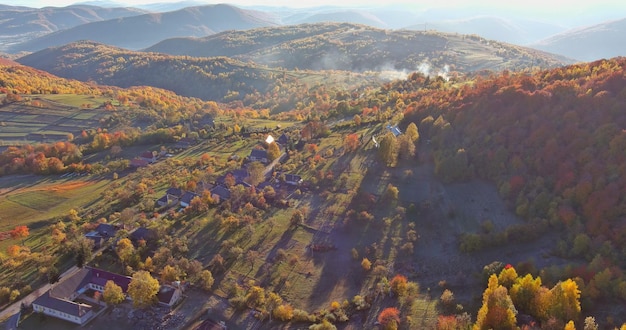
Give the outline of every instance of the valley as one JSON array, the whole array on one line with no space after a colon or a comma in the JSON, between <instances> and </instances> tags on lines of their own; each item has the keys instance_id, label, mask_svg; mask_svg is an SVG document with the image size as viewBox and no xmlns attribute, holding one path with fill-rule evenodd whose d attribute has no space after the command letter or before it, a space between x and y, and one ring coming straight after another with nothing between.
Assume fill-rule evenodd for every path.
<instances>
[{"instance_id":1,"label":"valley","mask_svg":"<svg viewBox=\"0 0 626 330\"><path fill-rule=\"evenodd\" d=\"M540 22L520 11L519 17L494 15L497 11L429 9L412 16L392 8L349 10L322 6L311 10L164 3L140 8L110 8L88 5L36 8L0 5L3 51L11 52L0 66L0 327L27 329L545 329L626 329L626 101L626 58L602 59L603 54L620 55L619 42L607 49L607 39L619 40L620 20L569 31L576 18ZM598 52L582 54L593 38ZM464 31L481 31L501 41ZM433 29L419 27L428 18Z\"/></svg>"}]
</instances>

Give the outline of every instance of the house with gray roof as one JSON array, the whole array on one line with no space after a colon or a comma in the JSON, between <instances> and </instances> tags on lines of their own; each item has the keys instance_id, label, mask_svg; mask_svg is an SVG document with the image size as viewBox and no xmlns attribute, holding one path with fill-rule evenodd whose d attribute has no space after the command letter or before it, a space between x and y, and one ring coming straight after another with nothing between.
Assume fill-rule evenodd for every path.
<instances>
[{"instance_id":1,"label":"house with gray roof","mask_svg":"<svg viewBox=\"0 0 626 330\"><path fill-rule=\"evenodd\" d=\"M258 149L254 148L256 149L252 149L250 155L249 154L249 159L251 162L258 161L264 164L266 164L269 162L269 158L266 150L262 149Z\"/></svg>"},{"instance_id":2,"label":"house with gray roof","mask_svg":"<svg viewBox=\"0 0 626 330\"><path fill-rule=\"evenodd\" d=\"M100 248L102 244L111 238L114 237L119 227L110 224L102 223L97 226L94 230L86 234L85 233L85 237L94 241L94 248Z\"/></svg>"}]
</instances>

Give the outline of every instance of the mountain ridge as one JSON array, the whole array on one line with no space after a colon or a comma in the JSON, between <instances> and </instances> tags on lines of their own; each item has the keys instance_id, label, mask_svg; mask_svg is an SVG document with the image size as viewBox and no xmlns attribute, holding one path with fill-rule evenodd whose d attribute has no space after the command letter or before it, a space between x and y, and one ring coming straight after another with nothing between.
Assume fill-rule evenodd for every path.
<instances>
[{"instance_id":1,"label":"mountain ridge","mask_svg":"<svg viewBox=\"0 0 626 330\"><path fill-rule=\"evenodd\" d=\"M571 29L540 41L531 45L535 48L550 52L559 54L582 61L591 61L603 58L610 58L618 56L626 56L626 18L623 18L589 26Z\"/></svg>"},{"instance_id":2,"label":"mountain ridge","mask_svg":"<svg viewBox=\"0 0 626 330\"><path fill-rule=\"evenodd\" d=\"M16 45L9 49L14 52L23 51L37 51L49 47L59 46L81 40L90 40L115 46L132 49L141 49L166 38L178 36L203 36L226 30L241 28L250 28L262 26L270 26L275 24L268 16L263 13L245 10L229 5L220 4L185 8L171 12L159 13L150 13L134 16L89 23L53 33ZM104 35L101 31L107 31Z\"/></svg>"},{"instance_id":3,"label":"mountain ridge","mask_svg":"<svg viewBox=\"0 0 626 330\"><path fill-rule=\"evenodd\" d=\"M230 56L245 61L251 61L272 67L331 70L336 69L356 71L379 70L383 68L399 70L415 70L425 62L440 69L447 65L458 71L465 72L487 69L492 70L511 69L537 65L545 67L557 66L571 61L560 56L555 56L528 48L487 40L478 36L470 36L429 31L391 30L379 29L362 25L346 23L319 23L254 29L246 31L229 31L201 38L175 38L163 41L145 49L144 51L201 57L206 56Z\"/></svg>"}]
</instances>

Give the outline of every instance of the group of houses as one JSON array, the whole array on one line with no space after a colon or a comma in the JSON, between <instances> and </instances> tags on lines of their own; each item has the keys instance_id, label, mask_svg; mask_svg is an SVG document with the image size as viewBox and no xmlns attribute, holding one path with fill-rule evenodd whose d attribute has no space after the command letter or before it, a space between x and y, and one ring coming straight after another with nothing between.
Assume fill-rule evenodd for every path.
<instances>
[{"instance_id":1,"label":"group of houses","mask_svg":"<svg viewBox=\"0 0 626 330\"><path fill-rule=\"evenodd\" d=\"M200 196L197 192L187 191L175 187L171 187L167 189L164 195L160 198L156 202L159 207L171 207L176 205L180 205L180 207L185 208L191 205L191 201L196 197Z\"/></svg>"},{"instance_id":2,"label":"group of houses","mask_svg":"<svg viewBox=\"0 0 626 330\"><path fill-rule=\"evenodd\" d=\"M153 151L146 151L141 153L135 158L130 161L129 166L135 168L145 167L156 162L163 157L170 156L164 149L159 152ZM197 142L194 138L184 137L177 141L173 148L175 150L183 150L188 148L192 146Z\"/></svg>"},{"instance_id":3,"label":"group of houses","mask_svg":"<svg viewBox=\"0 0 626 330\"><path fill-rule=\"evenodd\" d=\"M183 208L189 207L194 198L200 196L206 191L210 193L213 200L221 202L229 200L231 195L229 187L236 185L251 186L247 181L249 174L248 170L244 167L230 171L218 177L214 183L203 182L199 182L194 191L188 191L175 187L168 188L164 194L156 201L157 207L170 207L179 206ZM259 162L269 167L270 160L266 149L253 148L247 158L248 162ZM284 174L284 182L289 185L296 186L300 185L303 181L299 175L291 174ZM280 146L289 144L289 138L283 133L276 141L270 136L266 139L266 143L276 143ZM266 180L255 187L259 190L270 184L269 180Z\"/></svg>"},{"instance_id":4,"label":"group of houses","mask_svg":"<svg viewBox=\"0 0 626 330\"><path fill-rule=\"evenodd\" d=\"M106 283L111 281L120 287L125 295L133 278L127 276L113 273L91 267L83 267L72 275L55 284L52 288L32 302L32 308L36 312L80 325L86 324L105 310L106 304L99 299L104 291ZM182 291L179 285L162 284L156 298L160 305L172 307L182 298ZM127 294L126 299L130 300Z\"/></svg>"}]
</instances>

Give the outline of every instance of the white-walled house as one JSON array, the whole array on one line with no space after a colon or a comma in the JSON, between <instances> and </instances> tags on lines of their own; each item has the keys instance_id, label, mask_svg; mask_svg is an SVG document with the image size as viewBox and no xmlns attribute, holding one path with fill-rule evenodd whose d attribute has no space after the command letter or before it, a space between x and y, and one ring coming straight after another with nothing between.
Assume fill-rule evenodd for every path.
<instances>
[{"instance_id":1,"label":"white-walled house","mask_svg":"<svg viewBox=\"0 0 626 330\"><path fill-rule=\"evenodd\" d=\"M32 305L33 311L81 325L85 324L95 316L92 306L87 304L74 301L80 296L89 290L94 290L103 293L106 282L110 280L122 288L123 292L127 291L131 278L127 276L107 272L99 269L88 267L84 267L72 276L68 277L57 283L47 292L33 301Z\"/></svg>"}]
</instances>

